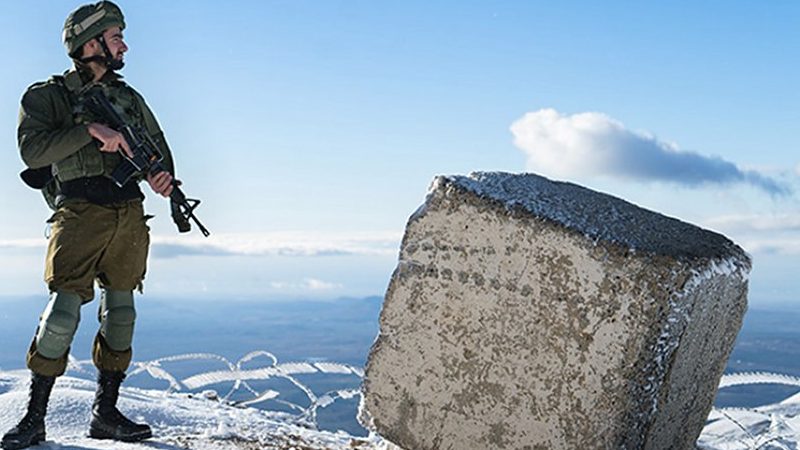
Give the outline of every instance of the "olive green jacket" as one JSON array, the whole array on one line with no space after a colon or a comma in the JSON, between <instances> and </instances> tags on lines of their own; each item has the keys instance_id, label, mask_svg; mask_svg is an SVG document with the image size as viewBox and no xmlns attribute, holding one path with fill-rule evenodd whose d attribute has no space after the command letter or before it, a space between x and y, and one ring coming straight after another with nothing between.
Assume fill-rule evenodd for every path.
<instances>
[{"instance_id":1,"label":"olive green jacket","mask_svg":"<svg viewBox=\"0 0 800 450\"><path fill-rule=\"evenodd\" d=\"M63 182L78 178L104 175L108 177L122 160L120 153L99 152L99 143L90 136L87 125L95 120L80 106L80 91L85 85L77 71L71 69L62 76L53 76L47 81L36 83L29 87L22 97L18 126L18 145L22 159L29 168L34 169L51 166L53 174L59 182ZM154 115L140 94L121 80L121 76L110 71L98 82L103 88L106 95L126 122L136 127L142 127L151 135L164 156L162 163L167 170L174 175L174 166L172 156L161 129ZM144 176L139 173L138 181Z\"/></svg>"}]
</instances>

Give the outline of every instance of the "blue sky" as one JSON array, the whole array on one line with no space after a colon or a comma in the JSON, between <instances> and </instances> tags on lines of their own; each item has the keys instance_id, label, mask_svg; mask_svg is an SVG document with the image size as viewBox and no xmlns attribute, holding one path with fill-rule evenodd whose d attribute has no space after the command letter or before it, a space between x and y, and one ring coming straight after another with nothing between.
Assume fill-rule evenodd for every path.
<instances>
[{"instance_id":1,"label":"blue sky","mask_svg":"<svg viewBox=\"0 0 800 450\"><path fill-rule=\"evenodd\" d=\"M405 221L423 200L428 184L436 174L462 174L477 170L530 171L608 192L662 213L723 232L753 254L755 266L751 279L751 305L800 302L800 283L795 275L800 261L800 139L796 131L800 122L799 3L791 1L628 2L328 1L120 1L127 18L126 40L130 47L123 75L146 97L165 129L188 193L204 200L197 213L214 234L212 239L176 234L164 202L152 196L146 207L158 216L153 225L153 252L145 291L154 296L190 298L321 298L382 294L394 267ZM50 0L0 5L0 48L7 57L0 78L0 134L7 150L0 153L0 210L0 296L44 293L41 281L46 205L16 178L22 167L14 144L18 101L26 86L69 67L59 36L65 16L79 3Z\"/></svg>"}]
</instances>

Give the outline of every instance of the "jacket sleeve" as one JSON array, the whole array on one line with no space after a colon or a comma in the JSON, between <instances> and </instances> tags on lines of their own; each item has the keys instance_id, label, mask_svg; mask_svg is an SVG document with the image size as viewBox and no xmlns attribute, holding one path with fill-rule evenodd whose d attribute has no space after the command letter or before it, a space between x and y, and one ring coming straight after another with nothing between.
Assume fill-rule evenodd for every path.
<instances>
[{"instance_id":1,"label":"jacket sleeve","mask_svg":"<svg viewBox=\"0 0 800 450\"><path fill-rule=\"evenodd\" d=\"M48 166L65 158L74 153L92 141L91 137L86 126L81 124L75 124L72 118L71 109L65 99L56 90L54 86L32 86L22 97L17 132L19 150L23 161L28 167L34 169Z\"/></svg>"},{"instance_id":2,"label":"jacket sleeve","mask_svg":"<svg viewBox=\"0 0 800 450\"><path fill-rule=\"evenodd\" d=\"M147 131L156 143L164 158L162 162L163 166L175 178L175 168L174 159L164 134L154 114L145 101L141 94L134 90L136 98L143 116L145 127Z\"/></svg>"}]
</instances>

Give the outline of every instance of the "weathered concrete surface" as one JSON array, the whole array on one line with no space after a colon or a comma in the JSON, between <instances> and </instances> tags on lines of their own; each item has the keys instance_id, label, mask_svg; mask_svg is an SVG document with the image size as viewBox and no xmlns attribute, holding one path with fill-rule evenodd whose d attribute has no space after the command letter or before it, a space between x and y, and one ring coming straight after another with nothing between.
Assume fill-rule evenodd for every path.
<instances>
[{"instance_id":1,"label":"weathered concrete surface","mask_svg":"<svg viewBox=\"0 0 800 450\"><path fill-rule=\"evenodd\" d=\"M380 335L373 346L366 369L361 419L384 437L407 449L692 449L711 407L716 388L745 313L750 257L725 237L635 206L621 200L567 183L556 183L534 175L479 173L466 177L436 177L424 205L409 220L398 264L389 286L380 319Z\"/></svg>"}]
</instances>

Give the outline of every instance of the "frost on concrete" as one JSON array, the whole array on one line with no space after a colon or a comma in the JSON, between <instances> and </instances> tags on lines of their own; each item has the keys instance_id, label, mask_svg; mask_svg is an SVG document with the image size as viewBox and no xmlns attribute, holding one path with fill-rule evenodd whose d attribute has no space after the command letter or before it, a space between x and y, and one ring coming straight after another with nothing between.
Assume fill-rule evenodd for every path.
<instances>
[{"instance_id":1,"label":"frost on concrete","mask_svg":"<svg viewBox=\"0 0 800 450\"><path fill-rule=\"evenodd\" d=\"M388 288L380 321L380 334L371 351L365 376L362 420L386 438L407 449L457 449L692 448L701 431L745 311L750 257L726 237L573 184L554 182L532 174L476 173L467 176L436 177L425 202L409 219L397 267Z\"/></svg>"}]
</instances>

